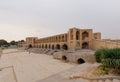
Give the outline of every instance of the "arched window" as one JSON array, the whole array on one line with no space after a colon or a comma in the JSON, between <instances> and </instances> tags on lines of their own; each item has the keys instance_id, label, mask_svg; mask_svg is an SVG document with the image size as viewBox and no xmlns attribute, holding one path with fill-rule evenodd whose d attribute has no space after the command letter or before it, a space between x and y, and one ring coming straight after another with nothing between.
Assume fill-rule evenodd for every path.
<instances>
[{"instance_id":1,"label":"arched window","mask_svg":"<svg viewBox=\"0 0 120 82\"><path fill-rule=\"evenodd\" d=\"M89 35L89 33L85 31L85 32L82 33L82 40L85 40Z\"/></svg>"},{"instance_id":2,"label":"arched window","mask_svg":"<svg viewBox=\"0 0 120 82\"><path fill-rule=\"evenodd\" d=\"M59 36L59 43L61 40L61 36Z\"/></svg>"},{"instance_id":3,"label":"arched window","mask_svg":"<svg viewBox=\"0 0 120 82\"><path fill-rule=\"evenodd\" d=\"M64 42L64 34L62 37L62 42Z\"/></svg>"},{"instance_id":4,"label":"arched window","mask_svg":"<svg viewBox=\"0 0 120 82\"><path fill-rule=\"evenodd\" d=\"M71 29L70 34L70 39L73 40L73 29Z\"/></svg>"},{"instance_id":5,"label":"arched window","mask_svg":"<svg viewBox=\"0 0 120 82\"><path fill-rule=\"evenodd\" d=\"M78 30L76 33L76 40L80 40L80 32Z\"/></svg>"}]
</instances>

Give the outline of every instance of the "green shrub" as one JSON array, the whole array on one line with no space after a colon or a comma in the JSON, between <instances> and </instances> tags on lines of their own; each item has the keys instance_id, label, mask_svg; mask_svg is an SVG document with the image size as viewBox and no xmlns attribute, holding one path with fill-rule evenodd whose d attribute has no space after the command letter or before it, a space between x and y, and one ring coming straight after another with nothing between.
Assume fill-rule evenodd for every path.
<instances>
[{"instance_id":1,"label":"green shrub","mask_svg":"<svg viewBox=\"0 0 120 82\"><path fill-rule=\"evenodd\" d=\"M100 49L95 52L95 57L97 62L101 63L107 68L114 68L116 70L120 70L120 48L114 48L112 49Z\"/></svg>"},{"instance_id":2,"label":"green shrub","mask_svg":"<svg viewBox=\"0 0 120 82\"><path fill-rule=\"evenodd\" d=\"M96 62L100 63L101 61L100 57L101 55L101 50L100 49L96 51L94 55L96 60Z\"/></svg>"},{"instance_id":3,"label":"green shrub","mask_svg":"<svg viewBox=\"0 0 120 82\"><path fill-rule=\"evenodd\" d=\"M103 51L106 51L104 50L106 49L103 48L99 49L95 52L94 57L95 55L96 62L101 63L101 55Z\"/></svg>"}]
</instances>

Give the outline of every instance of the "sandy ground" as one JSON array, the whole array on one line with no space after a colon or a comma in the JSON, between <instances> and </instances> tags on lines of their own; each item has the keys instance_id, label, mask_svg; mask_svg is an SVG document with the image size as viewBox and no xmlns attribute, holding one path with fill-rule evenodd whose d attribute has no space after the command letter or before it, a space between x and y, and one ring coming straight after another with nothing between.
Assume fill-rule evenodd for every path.
<instances>
[{"instance_id":1,"label":"sandy ground","mask_svg":"<svg viewBox=\"0 0 120 82\"><path fill-rule=\"evenodd\" d=\"M33 53L29 54L28 52L20 51L19 51L16 49L6 49L8 50L4 50L2 55L0 59L0 69L2 68L4 69L0 70L0 82L90 82L88 81L80 78L80 79L67 80L71 76L83 75L81 76L87 77L86 75L92 76L90 75L89 74L90 70L97 66L97 64L91 64L87 63L80 65L72 64L63 62L59 60L53 59L53 57L49 55L41 54L37 54ZM112 82L120 82L115 80ZM104 82L108 82L110 81L106 81Z\"/></svg>"},{"instance_id":2,"label":"sandy ground","mask_svg":"<svg viewBox=\"0 0 120 82\"><path fill-rule=\"evenodd\" d=\"M0 68L5 68L2 71L0 71L0 82L15 82L15 77L13 73L13 69L11 68L6 68L3 67L13 66L14 68L15 74L18 82L34 82L52 75L68 69L73 67L77 65L73 64L70 64L62 62L58 60L53 59L53 57L48 55L40 54L36 54L32 53L30 54L27 52L17 52L17 50L15 49L7 49L6 51L5 49L1 57L0 62ZM14 52L15 50L15 54Z\"/></svg>"},{"instance_id":3,"label":"sandy ground","mask_svg":"<svg viewBox=\"0 0 120 82\"><path fill-rule=\"evenodd\" d=\"M0 82L16 82L15 77L14 77L12 68L5 68L4 70L0 71Z\"/></svg>"}]
</instances>

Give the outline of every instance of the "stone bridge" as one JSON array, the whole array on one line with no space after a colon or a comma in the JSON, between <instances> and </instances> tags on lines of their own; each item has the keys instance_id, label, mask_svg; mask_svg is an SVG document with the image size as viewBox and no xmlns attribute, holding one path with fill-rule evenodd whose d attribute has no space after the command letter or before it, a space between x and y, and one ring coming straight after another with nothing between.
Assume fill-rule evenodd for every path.
<instances>
[{"instance_id":1,"label":"stone bridge","mask_svg":"<svg viewBox=\"0 0 120 82\"><path fill-rule=\"evenodd\" d=\"M90 63L94 63L95 62L94 53L92 50L80 50L73 52L68 52L70 51L66 52L58 52L54 53L53 57L56 59L58 59L68 62L76 63L81 64L86 62Z\"/></svg>"},{"instance_id":2,"label":"stone bridge","mask_svg":"<svg viewBox=\"0 0 120 82\"><path fill-rule=\"evenodd\" d=\"M66 62L76 63L81 64L86 62L90 63L94 63L95 61L94 55L94 51L85 49L86 50L79 50L75 51L69 50L71 51L67 50L68 51L64 50L56 50L58 49L54 50L48 49L38 48L34 48L30 51L32 52L41 54L54 55L52 56L56 59L62 60Z\"/></svg>"}]
</instances>

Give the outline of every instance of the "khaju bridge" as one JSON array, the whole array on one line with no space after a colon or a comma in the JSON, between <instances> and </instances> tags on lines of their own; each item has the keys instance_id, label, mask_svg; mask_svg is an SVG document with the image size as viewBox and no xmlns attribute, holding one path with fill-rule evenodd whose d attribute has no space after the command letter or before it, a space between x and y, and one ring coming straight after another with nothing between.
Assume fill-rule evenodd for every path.
<instances>
[{"instance_id":1,"label":"khaju bridge","mask_svg":"<svg viewBox=\"0 0 120 82\"><path fill-rule=\"evenodd\" d=\"M55 49L63 49L67 50L68 49L73 49L71 48L76 49L87 49L92 48L92 43L93 39L101 39L101 33L99 32L95 33L94 34L92 29L83 29L75 28L76 27L69 29L67 33L59 34L60 35L55 35L43 38L39 38L39 39L36 37L28 37L26 38L26 42L23 44L18 46L32 47L39 48Z\"/></svg>"}]
</instances>

